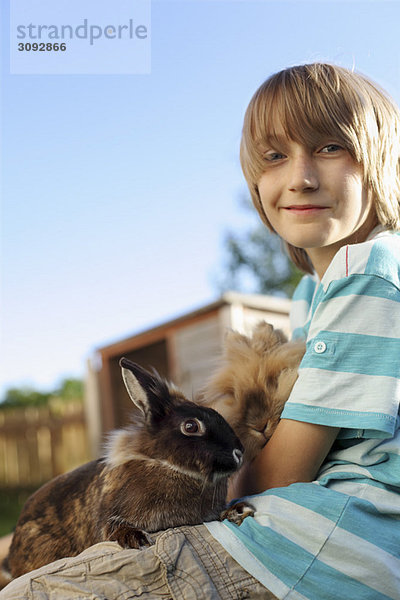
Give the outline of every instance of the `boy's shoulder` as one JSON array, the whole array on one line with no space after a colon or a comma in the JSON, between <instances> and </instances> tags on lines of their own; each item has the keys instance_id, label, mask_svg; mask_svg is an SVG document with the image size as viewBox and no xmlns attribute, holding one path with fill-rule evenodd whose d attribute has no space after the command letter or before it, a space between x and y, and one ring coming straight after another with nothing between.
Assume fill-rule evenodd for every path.
<instances>
[{"instance_id":1,"label":"boy's shoulder","mask_svg":"<svg viewBox=\"0 0 400 600\"><path fill-rule=\"evenodd\" d=\"M363 243L343 246L334 257L321 282L325 291L329 285L333 281L349 277L353 275L367 275L379 277L388 281L400 289L400 232L390 231L381 231Z\"/></svg>"},{"instance_id":2,"label":"boy's shoulder","mask_svg":"<svg viewBox=\"0 0 400 600\"><path fill-rule=\"evenodd\" d=\"M379 278L378 294L382 292L382 286L386 280L400 292L400 232L386 231L374 232L367 241L357 244L344 246L338 251L320 282L316 275L304 275L295 291L292 299L290 319L293 338L301 338L305 336L304 325L310 321L310 310L313 304L318 304L323 298L331 283L340 281L341 285L347 277L360 275ZM356 294L357 286L353 290Z\"/></svg>"}]
</instances>

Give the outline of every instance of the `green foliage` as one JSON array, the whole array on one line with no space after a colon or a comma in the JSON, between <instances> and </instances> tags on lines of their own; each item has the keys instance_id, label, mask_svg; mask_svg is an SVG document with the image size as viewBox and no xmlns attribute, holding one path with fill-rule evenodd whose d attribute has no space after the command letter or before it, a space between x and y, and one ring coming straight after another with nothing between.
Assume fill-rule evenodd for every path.
<instances>
[{"instance_id":1,"label":"green foliage","mask_svg":"<svg viewBox=\"0 0 400 600\"><path fill-rule=\"evenodd\" d=\"M42 406L48 404L51 394L37 391L31 388L10 388L5 393L4 399L0 406L2 408L13 408L29 406Z\"/></svg>"},{"instance_id":2,"label":"green foliage","mask_svg":"<svg viewBox=\"0 0 400 600\"><path fill-rule=\"evenodd\" d=\"M84 392L84 385L82 380L70 378L63 381L59 389L54 392L54 395L65 400L72 400L79 399L83 398Z\"/></svg>"},{"instance_id":3,"label":"green foliage","mask_svg":"<svg viewBox=\"0 0 400 600\"><path fill-rule=\"evenodd\" d=\"M62 381L59 388L50 392L42 392L29 387L17 388L11 388L6 391L3 399L0 403L0 409L24 407L32 406L36 407L48 405L52 400L56 398L66 402L72 400L83 399L84 387L82 380L70 378Z\"/></svg>"},{"instance_id":4,"label":"green foliage","mask_svg":"<svg viewBox=\"0 0 400 600\"><path fill-rule=\"evenodd\" d=\"M295 288L303 275L301 271L297 269L287 255L279 237L271 232L260 221L249 200L245 204L247 210L252 210L255 216L254 223L245 233L228 232L225 237L224 243L226 258L225 270L226 274L221 287L225 290L229 289L241 292L291 296Z\"/></svg>"}]
</instances>

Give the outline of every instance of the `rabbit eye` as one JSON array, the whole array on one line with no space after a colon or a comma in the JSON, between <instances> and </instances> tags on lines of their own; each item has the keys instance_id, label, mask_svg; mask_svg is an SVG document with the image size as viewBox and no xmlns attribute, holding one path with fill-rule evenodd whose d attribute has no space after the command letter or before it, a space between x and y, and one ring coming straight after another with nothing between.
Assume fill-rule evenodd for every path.
<instances>
[{"instance_id":1,"label":"rabbit eye","mask_svg":"<svg viewBox=\"0 0 400 600\"><path fill-rule=\"evenodd\" d=\"M205 428L203 423L197 419L187 419L182 422L180 428L182 433L187 436L191 436L192 435L197 436L201 436L205 433Z\"/></svg>"},{"instance_id":2,"label":"rabbit eye","mask_svg":"<svg viewBox=\"0 0 400 600\"><path fill-rule=\"evenodd\" d=\"M184 428L187 433L196 433L199 431L199 427L197 422L194 420L189 420L184 423Z\"/></svg>"}]
</instances>

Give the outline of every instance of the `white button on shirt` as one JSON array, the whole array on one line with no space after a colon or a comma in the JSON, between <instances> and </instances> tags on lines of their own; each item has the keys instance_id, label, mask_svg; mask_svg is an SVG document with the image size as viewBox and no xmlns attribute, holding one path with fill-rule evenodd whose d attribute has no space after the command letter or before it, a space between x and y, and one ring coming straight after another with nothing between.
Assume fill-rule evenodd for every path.
<instances>
[{"instance_id":1,"label":"white button on shirt","mask_svg":"<svg viewBox=\"0 0 400 600\"><path fill-rule=\"evenodd\" d=\"M319 341L315 343L314 347L314 351L319 354L321 354L325 352L327 347L325 342L321 341Z\"/></svg>"}]
</instances>

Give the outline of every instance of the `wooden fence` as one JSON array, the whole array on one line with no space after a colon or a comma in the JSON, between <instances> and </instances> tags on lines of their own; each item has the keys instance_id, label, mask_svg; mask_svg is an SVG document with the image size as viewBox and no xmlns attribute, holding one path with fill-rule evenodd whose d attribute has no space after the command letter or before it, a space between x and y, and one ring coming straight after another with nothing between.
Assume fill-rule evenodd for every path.
<instances>
[{"instance_id":1,"label":"wooden fence","mask_svg":"<svg viewBox=\"0 0 400 600\"><path fill-rule=\"evenodd\" d=\"M36 486L89 460L88 444L84 412L82 403L78 402L52 401L48 407L34 407L14 409L4 409L0 411L0 487L25 487Z\"/></svg>"}]
</instances>

